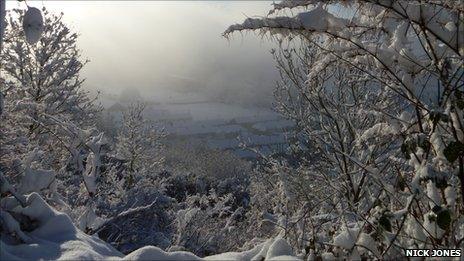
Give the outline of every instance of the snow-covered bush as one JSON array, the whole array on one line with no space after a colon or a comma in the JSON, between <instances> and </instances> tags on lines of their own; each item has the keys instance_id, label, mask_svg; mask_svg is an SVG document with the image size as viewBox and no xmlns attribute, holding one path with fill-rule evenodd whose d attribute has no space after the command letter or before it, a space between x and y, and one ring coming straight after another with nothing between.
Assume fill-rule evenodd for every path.
<instances>
[{"instance_id":1,"label":"snow-covered bush","mask_svg":"<svg viewBox=\"0 0 464 261\"><path fill-rule=\"evenodd\" d=\"M226 37L236 31L257 30L263 33L269 32L285 46L274 53L282 78L276 92L277 108L286 116L295 120L310 154L309 161L296 169L277 162L270 162L266 170L269 189L280 188L281 193L269 197L271 213L265 213L270 221L283 229L278 230L309 256L333 255L340 258L393 258L404 255L403 248L459 248L463 242L464 154L463 74L464 37L462 16L464 12L464 6L454 1L293 1L285 0L274 6L267 18L247 18L242 24L232 25L225 32ZM285 14L285 9L296 10L296 15Z\"/></svg>"},{"instance_id":2,"label":"snow-covered bush","mask_svg":"<svg viewBox=\"0 0 464 261\"><path fill-rule=\"evenodd\" d=\"M148 245L154 245L163 249L167 249L172 244L171 240L175 231L172 225L174 221L175 212L174 211L176 206L174 200L163 195L152 186L148 184L144 187L139 187L139 191L130 191L125 199L109 207L105 212L112 212L107 219L91 232L96 233L99 237L107 242L123 253L129 253L141 247ZM152 202L147 204L144 202Z\"/></svg>"},{"instance_id":3,"label":"snow-covered bush","mask_svg":"<svg viewBox=\"0 0 464 261\"><path fill-rule=\"evenodd\" d=\"M249 209L247 205L237 206L235 204L236 199L233 194L217 195L213 189L208 194L188 196L185 202L180 204L182 208L177 212L176 221L176 234L174 239L175 245L170 249L176 249L181 248L192 252L197 255L202 256L230 251L235 251L241 248L247 241L247 230L249 227L246 221L246 213Z\"/></svg>"},{"instance_id":4,"label":"snow-covered bush","mask_svg":"<svg viewBox=\"0 0 464 261\"><path fill-rule=\"evenodd\" d=\"M201 258L191 253L183 251L174 251L166 252L157 247L147 246L136 250L126 256L98 238L84 234L77 228L73 224L68 216L55 210L37 193L33 193L23 198L24 205L12 197L2 198L1 206L4 211L0 212L1 224L0 256L1 260L264 260L300 260L295 257L291 248L286 241L280 238L270 239L253 247L249 250L241 252L230 252ZM20 244L13 242L17 239L7 237L4 233L6 231L18 236L21 241ZM29 220L32 227L24 227L24 220ZM142 211L135 209L131 211Z\"/></svg>"},{"instance_id":5,"label":"snow-covered bush","mask_svg":"<svg viewBox=\"0 0 464 261\"><path fill-rule=\"evenodd\" d=\"M248 177L251 172L251 165L230 153L217 151L202 147L178 144L167 148L165 165L166 171L162 174L163 178L162 185L167 196L171 197L178 202L177 212L175 216L175 231L170 249L182 249L190 251L200 256L234 250L238 250L248 239L245 235L247 226L241 223L245 218L245 214L249 209Z\"/></svg>"}]
</instances>

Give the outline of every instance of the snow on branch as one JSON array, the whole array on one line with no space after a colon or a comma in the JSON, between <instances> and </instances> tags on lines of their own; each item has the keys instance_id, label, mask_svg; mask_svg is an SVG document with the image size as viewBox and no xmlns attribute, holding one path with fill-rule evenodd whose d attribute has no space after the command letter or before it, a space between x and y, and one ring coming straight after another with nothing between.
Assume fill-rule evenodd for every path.
<instances>
[{"instance_id":1,"label":"snow on branch","mask_svg":"<svg viewBox=\"0 0 464 261\"><path fill-rule=\"evenodd\" d=\"M284 0L279 3L273 3L273 9L269 11L269 15L273 14L278 11L285 9L290 9L300 7L305 7L307 6L316 4L320 2L321 1L315 0Z\"/></svg>"},{"instance_id":2,"label":"snow on branch","mask_svg":"<svg viewBox=\"0 0 464 261\"><path fill-rule=\"evenodd\" d=\"M337 32L348 25L348 20L337 17L325 10L322 5L318 5L317 7L307 12L300 13L293 17L257 18L249 18L240 24L231 25L224 33L225 36L237 31L265 29L282 29L303 30L319 32Z\"/></svg>"}]
</instances>

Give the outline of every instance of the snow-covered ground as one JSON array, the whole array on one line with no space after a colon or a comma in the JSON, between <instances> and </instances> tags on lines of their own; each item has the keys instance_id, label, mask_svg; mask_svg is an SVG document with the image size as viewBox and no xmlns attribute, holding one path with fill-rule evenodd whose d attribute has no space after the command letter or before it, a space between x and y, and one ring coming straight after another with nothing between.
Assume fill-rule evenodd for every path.
<instances>
[{"instance_id":1,"label":"snow-covered ground","mask_svg":"<svg viewBox=\"0 0 464 261\"><path fill-rule=\"evenodd\" d=\"M12 239L5 238L0 241L0 260L265 260L300 260L293 253L292 249L286 241L280 238L272 239L258 245L250 250L242 252L230 252L201 258L191 253L182 251L166 252L157 247L147 246L134 251L126 256L95 236L90 236L84 233L74 226L68 216L55 210L37 193L32 193L26 197L26 207L22 207L14 197L6 197L1 200L2 209L8 210L0 213L2 219L7 221L6 226L10 232L15 232L22 241L20 244ZM38 225L31 231L27 232L20 228L20 224L11 215L21 215L36 221Z\"/></svg>"},{"instance_id":2,"label":"snow-covered ground","mask_svg":"<svg viewBox=\"0 0 464 261\"><path fill-rule=\"evenodd\" d=\"M256 158L258 154L248 151L244 151L241 147L242 142L265 155L280 152L288 147L285 132L293 128L295 123L283 118L278 114L270 109L258 107L249 107L238 104L232 104L194 99L186 99L178 100L170 98L164 101L159 100L147 101L147 105L143 116L161 126L170 134L169 139L174 142L181 141L193 144L204 144L212 149L229 150L240 157L245 158ZM122 112L131 104L127 102L113 102L105 101L106 108L118 122L122 117Z\"/></svg>"}]
</instances>

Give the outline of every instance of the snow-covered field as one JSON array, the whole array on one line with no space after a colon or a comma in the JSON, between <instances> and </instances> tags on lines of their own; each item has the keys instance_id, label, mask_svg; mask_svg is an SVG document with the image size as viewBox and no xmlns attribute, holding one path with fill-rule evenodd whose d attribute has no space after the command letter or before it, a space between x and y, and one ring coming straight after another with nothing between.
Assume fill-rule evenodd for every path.
<instances>
[{"instance_id":1,"label":"snow-covered field","mask_svg":"<svg viewBox=\"0 0 464 261\"><path fill-rule=\"evenodd\" d=\"M245 106L238 104L229 104L211 101L180 100L173 100L162 102L145 101L148 105L144 112L144 116L151 121L160 126L170 135L169 140L174 143L179 140L192 144L204 144L212 149L225 150L230 150L239 157L252 159L258 157L256 153L242 149L240 144L244 143L251 148L256 149L263 155L268 155L285 150L288 146L287 140L285 136L286 131L291 130L294 126L293 122L284 118L276 112L266 108ZM112 114L117 124L122 117L123 112L130 106L131 102L111 102L107 100L104 103L108 112Z\"/></svg>"}]
</instances>

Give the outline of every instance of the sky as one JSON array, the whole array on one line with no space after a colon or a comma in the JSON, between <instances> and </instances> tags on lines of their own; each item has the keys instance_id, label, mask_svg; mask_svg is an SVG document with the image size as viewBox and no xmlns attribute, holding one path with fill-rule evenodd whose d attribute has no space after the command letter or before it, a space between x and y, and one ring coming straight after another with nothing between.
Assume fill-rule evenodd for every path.
<instances>
[{"instance_id":1,"label":"sky","mask_svg":"<svg viewBox=\"0 0 464 261\"><path fill-rule=\"evenodd\" d=\"M187 96L193 93L209 99L225 98L226 100L257 104L270 99L277 75L270 51L273 44L252 33L237 34L228 40L220 35L231 24L241 22L247 17L267 15L272 2L264 1L247 2L243 1L179 1L28 1L28 5L64 13L64 20L72 29L80 34L78 46L82 51L82 56L91 61L83 70L83 75L86 79L86 88L116 94L125 89L137 89L146 97L162 97L176 93ZM14 1L7 1L7 9L16 7L25 8L25 4Z\"/></svg>"}]
</instances>

